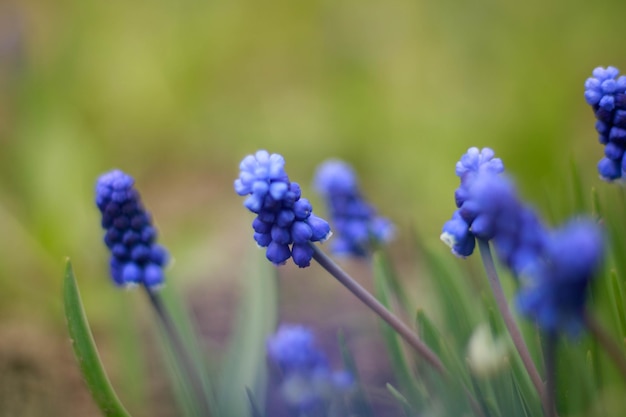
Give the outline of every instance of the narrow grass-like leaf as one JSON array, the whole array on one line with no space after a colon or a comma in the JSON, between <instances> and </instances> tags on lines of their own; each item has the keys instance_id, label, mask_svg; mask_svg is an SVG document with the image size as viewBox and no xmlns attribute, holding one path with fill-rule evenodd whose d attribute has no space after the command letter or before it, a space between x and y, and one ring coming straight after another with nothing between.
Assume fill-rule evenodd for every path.
<instances>
[{"instance_id":1,"label":"narrow grass-like leaf","mask_svg":"<svg viewBox=\"0 0 626 417\"><path fill-rule=\"evenodd\" d=\"M276 267L266 260L261 251L257 251L251 259L242 281L243 295L240 303L237 320L234 329L234 333L229 342L229 347L221 371L219 390L219 417L242 417L250 415L250 410L247 404L246 393L246 387L252 392L260 409L264 409L264 403L267 373L266 366L266 337L275 330L277 319L277 286Z\"/></svg>"},{"instance_id":2,"label":"narrow grass-like leaf","mask_svg":"<svg viewBox=\"0 0 626 417\"><path fill-rule=\"evenodd\" d=\"M109 381L99 357L83 307L79 291L69 259L66 264L63 293L65 312L69 333L72 340L75 355L78 360L82 374L91 392L92 396L100 409L108 417L131 417L119 400Z\"/></svg>"},{"instance_id":3,"label":"narrow grass-like leaf","mask_svg":"<svg viewBox=\"0 0 626 417\"><path fill-rule=\"evenodd\" d=\"M401 406L405 415L408 417L416 414L408 400L392 385L387 382L386 387L391 394L398 402Z\"/></svg>"},{"instance_id":4,"label":"narrow grass-like leaf","mask_svg":"<svg viewBox=\"0 0 626 417\"><path fill-rule=\"evenodd\" d=\"M624 304L624 300L622 290L617 273L613 270L610 275L611 281L613 302L616 310L617 319L621 331L622 337L626 338L626 310Z\"/></svg>"},{"instance_id":5,"label":"narrow grass-like leaf","mask_svg":"<svg viewBox=\"0 0 626 417\"><path fill-rule=\"evenodd\" d=\"M395 376L400 381L402 388L406 390L406 394L411 398L413 406L418 407L423 404L424 400L421 395L413 372L412 371L413 365L409 363L405 352L403 348L400 336L389 326L385 323L381 323L383 336L385 341ZM392 301L389 292L388 275L387 277L388 270L380 256L376 255L373 259L374 281L375 294L377 298L386 308L391 310Z\"/></svg>"},{"instance_id":6,"label":"narrow grass-like leaf","mask_svg":"<svg viewBox=\"0 0 626 417\"><path fill-rule=\"evenodd\" d=\"M357 388L352 398L351 407L358 416L363 417L375 417L369 400L361 382L360 375L356 366L356 363L352 354L347 345L343 332L339 331L338 335L338 339L342 360L345 370L349 372L353 377Z\"/></svg>"},{"instance_id":7,"label":"narrow grass-like leaf","mask_svg":"<svg viewBox=\"0 0 626 417\"><path fill-rule=\"evenodd\" d=\"M258 405L253 393L252 392L247 386L246 388L246 392L249 402L251 413L250 411L251 417L264 417L264 413L263 413Z\"/></svg>"},{"instance_id":8,"label":"narrow grass-like leaf","mask_svg":"<svg viewBox=\"0 0 626 417\"><path fill-rule=\"evenodd\" d=\"M441 250L432 249L423 244L420 248L424 263L432 279L437 299L441 306L445 317L446 333L455 343L455 348L463 348L471 334L473 328L477 322L477 316L481 311L471 302L473 293L468 284L469 278L465 272L453 267L456 260L442 245Z\"/></svg>"},{"instance_id":9,"label":"narrow grass-like leaf","mask_svg":"<svg viewBox=\"0 0 626 417\"><path fill-rule=\"evenodd\" d=\"M173 348L172 341L167 336L166 330L161 326L160 334L170 376L173 382L172 386L177 399L178 404L185 416L194 416L201 415L204 408L208 407L211 413L215 414L216 407L209 374L207 360L200 343L192 320L182 298L173 286L169 285L159 291L159 296L163 303L166 310L173 322L175 329L180 336L184 349L199 380L200 390L205 398L197 398L193 393L198 391L191 379L186 376L184 359ZM198 402L206 400L207 406Z\"/></svg>"}]
</instances>

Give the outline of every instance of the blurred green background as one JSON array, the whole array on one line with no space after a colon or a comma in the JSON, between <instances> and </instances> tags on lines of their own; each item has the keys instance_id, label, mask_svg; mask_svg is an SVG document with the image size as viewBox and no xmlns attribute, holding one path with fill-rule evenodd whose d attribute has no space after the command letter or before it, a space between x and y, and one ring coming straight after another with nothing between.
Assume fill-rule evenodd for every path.
<instances>
[{"instance_id":1,"label":"blurred green background","mask_svg":"<svg viewBox=\"0 0 626 417\"><path fill-rule=\"evenodd\" d=\"M107 256L93 199L94 181L101 172L117 167L133 175L160 229L161 239L176 260L168 275L181 288L228 285L240 272L239 262L254 246L249 234L251 217L231 188L240 158L261 148L284 154L291 179L299 182L324 214L309 184L316 165L328 157L340 157L355 165L367 197L398 224L400 252L414 225L428 241L437 241L441 226L453 212L454 164L469 146L492 146L516 179L525 197L541 210L547 209L546 196L561 193L574 160L589 183L599 183L594 167L602 152L593 132L593 115L583 99L583 82L596 65L626 67L623 30L624 1L387 0L383 1L329 0L289 1L212 0L94 1L3 0L0 9L0 340L24 340L18 328L34 334L33 346L60 343L59 352L67 352L60 296L64 258L71 256L99 342L115 346L119 324L132 334L128 316L142 311L137 293L121 296L107 278ZM0 345L0 359L20 350L13 342ZM2 393L11 392L12 381L0 376Z\"/></svg>"}]
</instances>

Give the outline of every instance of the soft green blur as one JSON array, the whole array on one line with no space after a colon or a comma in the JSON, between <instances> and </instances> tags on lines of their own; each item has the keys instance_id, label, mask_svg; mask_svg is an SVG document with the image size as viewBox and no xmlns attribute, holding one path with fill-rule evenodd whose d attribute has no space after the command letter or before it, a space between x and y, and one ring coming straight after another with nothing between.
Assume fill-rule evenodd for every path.
<instances>
[{"instance_id":1,"label":"soft green blur","mask_svg":"<svg viewBox=\"0 0 626 417\"><path fill-rule=\"evenodd\" d=\"M60 295L64 257L71 256L84 291L85 305L96 324L133 311L120 300L107 275L107 256L93 199L93 184L99 174L116 166L133 175L161 230L161 240L177 259L169 274L184 283L226 279L250 245L249 228L250 217L231 188L240 158L261 148L284 154L291 179L299 182L317 205L309 183L316 165L328 157L341 157L355 165L368 198L397 223L401 241L408 238L413 225L428 239L437 240L441 225L453 212L454 163L469 146L493 147L532 204L547 212L546 194L557 199L572 160L579 162L581 177L596 182L595 164L602 154L593 130L593 114L582 98L583 82L596 65L626 67L623 52L625 1L585 1L407 0L361 1L354 0L264 1L231 0L79 1L8 0L0 4L0 320L45 320L57 326L62 322Z\"/></svg>"}]
</instances>

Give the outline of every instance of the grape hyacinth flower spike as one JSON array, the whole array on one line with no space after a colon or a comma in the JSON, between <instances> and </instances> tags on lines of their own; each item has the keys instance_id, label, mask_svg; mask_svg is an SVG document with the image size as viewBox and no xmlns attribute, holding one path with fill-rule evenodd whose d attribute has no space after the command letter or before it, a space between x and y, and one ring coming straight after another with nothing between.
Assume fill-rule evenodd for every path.
<instances>
[{"instance_id":1,"label":"grape hyacinth flower spike","mask_svg":"<svg viewBox=\"0 0 626 417\"><path fill-rule=\"evenodd\" d=\"M267 341L267 353L270 360L281 370L283 378L280 389L282 396L286 403L303 413L308 414L324 408L337 396L348 392L354 387L354 378L348 371L331 371L326 355L315 346L315 335L308 327L297 325L283 324Z\"/></svg>"},{"instance_id":2,"label":"grape hyacinth flower spike","mask_svg":"<svg viewBox=\"0 0 626 417\"><path fill-rule=\"evenodd\" d=\"M606 68L598 67L593 70L592 76L585 81L585 91L584 95L587 102L593 109L596 120L595 128L599 135L599 142L605 146L604 152L605 156L598 162L598 170L601 178L607 181L621 180L626 170L624 158L624 151L626 147L626 76L619 76L619 69L610 66Z\"/></svg>"},{"instance_id":3,"label":"grape hyacinth flower spike","mask_svg":"<svg viewBox=\"0 0 626 417\"><path fill-rule=\"evenodd\" d=\"M341 160L329 160L318 166L314 179L314 186L326 201L335 234L331 247L332 251L336 254L343 254L363 257L369 255L376 246L387 243L394 237L394 226L388 219L377 215L374 207L367 203L359 191L357 177L351 166Z\"/></svg>"},{"instance_id":4,"label":"grape hyacinth flower spike","mask_svg":"<svg viewBox=\"0 0 626 417\"><path fill-rule=\"evenodd\" d=\"M111 252L110 269L111 275L115 284L122 287L126 287L143 284L148 290L155 290L164 284L163 267L167 264L168 254L164 248L156 243L157 232L153 226L150 214L143 207L139 193L134 187L134 181L132 177L119 170L113 170L100 176L97 181L96 188L96 204L102 215L102 226L106 231L104 241Z\"/></svg>"},{"instance_id":5,"label":"grape hyacinth flower spike","mask_svg":"<svg viewBox=\"0 0 626 417\"><path fill-rule=\"evenodd\" d=\"M470 227L474 219L473 213L472 202L465 204L468 197L469 188L480 173L501 174L504 170L504 166L500 158L496 158L493 150L489 148L484 148L480 150L476 147L471 147L461 158L456 164L455 171L456 175L460 178L460 186L455 192L455 201L457 208L450 220L444 224L440 238L445 243L451 248L452 253L459 257L467 257L473 253L476 243L476 238Z\"/></svg>"},{"instance_id":6,"label":"grape hyacinth flower spike","mask_svg":"<svg viewBox=\"0 0 626 417\"><path fill-rule=\"evenodd\" d=\"M254 155L248 155L241 161L239 178L234 181L235 192L242 196L248 196L243 205L257 215L252 224L254 231L254 239L260 247L266 247L266 258L276 265L283 264L291 257L296 265L303 267L309 267L313 252L310 242L323 242L331 236L330 227L326 221L314 215L309 201L301 196L300 186L295 182L290 181L284 169L285 161L281 155L271 154L264 150L260 150Z\"/></svg>"}]
</instances>

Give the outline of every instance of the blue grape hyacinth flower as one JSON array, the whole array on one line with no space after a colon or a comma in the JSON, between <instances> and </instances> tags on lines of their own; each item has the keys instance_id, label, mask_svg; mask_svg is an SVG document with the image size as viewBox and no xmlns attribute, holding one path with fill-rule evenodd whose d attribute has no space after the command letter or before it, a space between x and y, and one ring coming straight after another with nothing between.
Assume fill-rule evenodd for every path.
<instances>
[{"instance_id":1,"label":"blue grape hyacinth flower","mask_svg":"<svg viewBox=\"0 0 626 417\"><path fill-rule=\"evenodd\" d=\"M315 336L311 329L300 325L283 324L278 329L267 341L267 351L268 357L282 372L281 394L286 403L304 413L311 413L315 416L315 410L323 409L336 396L350 391L354 384L354 377L347 371L331 371L326 355L315 346Z\"/></svg>"},{"instance_id":2,"label":"blue grape hyacinth flower","mask_svg":"<svg viewBox=\"0 0 626 417\"><path fill-rule=\"evenodd\" d=\"M157 231L153 226L150 214L143 207L139 193L134 187L134 181L132 177L119 170L113 170L100 176L97 181L96 188L96 204L102 215L102 220L101 224L105 231L104 242L111 252L110 267L111 275L115 284L122 287L126 287L143 284L148 290L155 290L164 284L164 277L163 268L168 260L168 253L164 248L156 243Z\"/></svg>"},{"instance_id":3,"label":"blue grape hyacinth flower","mask_svg":"<svg viewBox=\"0 0 626 417\"><path fill-rule=\"evenodd\" d=\"M617 68L610 66L606 68L598 67L593 70L592 76L585 81L585 91L584 95L587 102L592 107L597 120L595 128L599 136L599 142L605 146L604 157L598 162L598 170L601 178L609 182L623 178L626 168L623 156L626 148L626 76L620 76Z\"/></svg>"},{"instance_id":4,"label":"blue grape hyacinth flower","mask_svg":"<svg viewBox=\"0 0 626 417\"><path fill-rule=\"evenodd\" d=\"M284 264L290 257L298 267L309 267L313 254L312 242L323 242L331 236L330 227L326 221L314 215L309 201L301 196L300 186L295 182L290 181L284 169L285 161L281 155L271 153L260 149L256 154L246 156L239 165L240 173L234 184L235 191L242 196L248 196L243 205L257 215L252 224L254 231L254 239L260 247L266 248L266 258L276 265Z\"/></svg>"},{"instance_id":5,"label":"blue grape hyacinth flower","mask_svg":"<svg viewBox=\"0 0 626 417\"><path fill-rule=\"evenodd\" d=\"M522 314L535 321L542 330L549 332L563 331L573 336L577 335L583 327L583 319L588 290L594 274L601 264L604 253L604 240L602 231L596 223L590 220L572 221L552 234L547 240L543 256L537 260L525 277L525 284L516 298L517 307Z\"/></svg>"},{"instance_id":6,"label":"blue grape hyacinth flower","mask_svg":"<svg viewBox=\"0 0 626 417\"><path fill-rule=\"evenodd\" d=\"M368 256L375 246L387 243L393 238L395 229L392 223L386 218L377 215L375 209L362 196L359 189L356 174L350 165L340 160L329 160L322 163L317 169L314 178L314 187L322 195L326 202L335 232L335 236L331 245L331 249L334 253L358 256Z\"/></svg>"},{"instance_id":7,"label":"blue grape hyacinth flower","mask_svg":"<svg viewBox=\"0 0 626 417\"><path fill-rule=\"evenodd\" d=\"M503 173L504 168L501 160L495 156L492 150L488 148L479 151L478 148L470 148L456 165L456 172L462 181L455 193L455 200L457 207L451 220L445 223L442 230L441 240L449 246L455 255L465 257L472 254L476 244L476 238L492 242L500 259L517 275L521 272L542 253L546 235L546 230L534 211L522 203L513 184Z\"/></svg>"},{"instance_id":8,"label":"blue grape hyacinth flower","mask_svg":"<svg viewBox=\"0 0 626 417\"><path fill-rule=\"evenodd\" d=\"M455 203L458 209L454 213L451 220L445 223L442 229L441 240L449 246L453 254L460 257L466 257L472 254L475 248L475 234L470 230L470 226L473 220L460 214L468 197L469 188L480 173L484 173L496 175L504 172L504 166L500 158L496 158L493 150L489 148L484 148L480 150L476 147L471 147L461 158L456 164L455 171L456 175L460 178L460 186L455 192ZM463 209L467 212L470 207L472 202Z\"/></svg>"}]
</instances>

